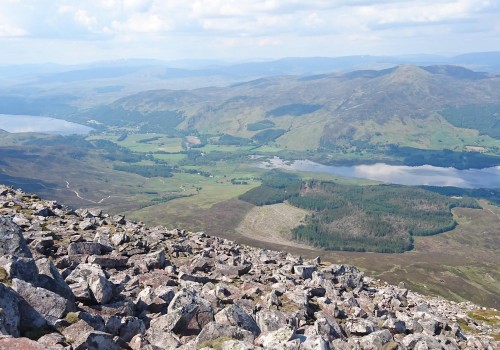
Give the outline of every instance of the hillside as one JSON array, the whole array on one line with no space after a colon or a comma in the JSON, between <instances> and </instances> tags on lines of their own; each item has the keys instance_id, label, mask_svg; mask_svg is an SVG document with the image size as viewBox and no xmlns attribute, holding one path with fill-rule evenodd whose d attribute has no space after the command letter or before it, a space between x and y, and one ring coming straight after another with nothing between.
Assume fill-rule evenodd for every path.
<instances>
[{"instance_id":1,"label":"hillside","mask_svg":"<svg viewBox=\"0 0 500 350\"><path fill-rule=\"evenodd\" d=\"M495 349L499 344L498 311L479 307L470 303L454 303L414 293L401 284L396 287L366 276L353 266L332 264L315 259L310 261L286 253L253 248L204 234L160 227L149 228L140 223L128 221L122 216L110 216L99 210L71 210L52 201L44 201L35 196L1 186L0 191L0 291L0 331L8 337L0 337L0 348L47 349L202 349L368 349Z\"/></svg>"},{"instance_id":2,"label":"hillside","mask_svg":"<svg viewBox=\"0 0 500 350\"><path fill-rule=\"evenodd\" d=\"M500 76L476 72L457 66L428 66L403 65L379 71L369 70L301 77L291 76L269 77L225 87L190 90L163 90L147 91L120 99L109 105L90 110L84 114L109 125L136 126L142 131L169 126L171 132L205 134L209 143L225 135L236 136L256 145L267 144L296 151L317 150L342 154L367 153L374 155L394 155L393 147L407 147L411 149L467 151L467 146L481 147L484 153L497 154L499 149Z\"/></svg>"}]
</instances>

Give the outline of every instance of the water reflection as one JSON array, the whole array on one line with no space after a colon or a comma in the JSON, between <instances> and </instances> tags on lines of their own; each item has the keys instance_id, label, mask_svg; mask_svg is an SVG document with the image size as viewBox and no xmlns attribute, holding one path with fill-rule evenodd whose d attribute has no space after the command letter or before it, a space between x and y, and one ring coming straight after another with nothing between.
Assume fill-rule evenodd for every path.
<instances>
[{"instance_id":1,"label":"water reflection","mask_svg":"<svg viewBox=\"0 0 500 350\"><path fill-rule=\"evenodd\" d=\"M451 186L466 188L500 188L500 167L496 167L481 169L474 169L460 170L453 168L446 168L427 165L413 167L407 166L398 166L381 163L370 165L346 166L329 166L320 164L307 160L299 160L291 162L286 162L276 156L274 158L260 163L258 167L265 168L277 168L291 170L325 173L344 177L368 179L397 184L410 185Z\"/></svg>"},{"instance_id":2,"label":"water reflection","mask_svg":"<svg viewBox=\"0 0 500 350\"><path fill-rule=\"evenodd\" d=\"M0 129L13 133L28 132L33 132L64 135L75 134L87 134L93 129L87 126L58 119L47 117L20 115L8 115L0 114Z\"/></svg>"}]
</instances>

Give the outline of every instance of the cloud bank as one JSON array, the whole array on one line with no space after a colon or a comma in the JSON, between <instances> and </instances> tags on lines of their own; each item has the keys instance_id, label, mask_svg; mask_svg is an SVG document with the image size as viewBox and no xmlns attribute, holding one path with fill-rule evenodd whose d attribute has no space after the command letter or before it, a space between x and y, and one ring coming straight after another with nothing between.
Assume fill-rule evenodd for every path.
<instances>
[{"instance_id":1,"label":"cloud bank","mask_svg":"<svg viewBox=\"0 0 500 350\"><path fill-rule=\"evenodd\" d=\"M469 51L489 51L500 50L500 2L493 0L404 0L400 1L384 0L379 1L359 0L240 0L91 0L83 1L61 0L3 0L0 4L0 43L3 49L3 61L42 61L71 62L134 57L148 57L164 59L193 58L223 58L238 59L262 57L307 56L335 56L355 54L459 53Z\"/></svg>"}]
</instances>

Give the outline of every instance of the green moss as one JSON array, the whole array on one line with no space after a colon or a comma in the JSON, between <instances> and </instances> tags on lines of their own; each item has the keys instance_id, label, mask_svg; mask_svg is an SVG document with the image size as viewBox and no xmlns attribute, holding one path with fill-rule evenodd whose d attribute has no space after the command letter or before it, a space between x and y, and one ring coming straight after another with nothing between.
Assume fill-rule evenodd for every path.
<instances>
[{"instance_id":1,"label":"green moss","mask_svg":"<svg viewBox=\"0 0 500 350\"><path fill-rule=\"evenodd\" d=\"M4 267L1 267L0 265L0 282L4 283L8 282L9 275L8 274Z\"/></svg>"},{"instance_id":2,"label":"green moss","mask_svg":"<svg viewBox=\"0 0 500 350\"><path fill-rule=\"evenodd\" d=\"M65 319L68 323L73 324L79 321L78 313L74 312L70 312L66 315Z\"/></svg>"},{"instance_id":3,"label":"green moss","mask_svg":"<svg viewBox=\"0 0 500 350\"><path fill-rule=\"evenodd\" d=\"M232 338L228 337L221 337L213 340L201 342L198 346L198 350L199 349L207 347L212 348L216 350L221 350L222 346L222 345L224 342L232 340Z\"/></svg>"},{"instance_id":4,"label":"green moss","mask_svg":"<svg viewBox=\"0 0 500 350\"><path fill-rule=\"evenodd\" d=\"M491 326L495 326L500 325L500 311L495 310L491 309L486 309L488 310L476 310L470 311L467 315L471 318L477 321L481 321Z\"/></svg>"}]
</instances>

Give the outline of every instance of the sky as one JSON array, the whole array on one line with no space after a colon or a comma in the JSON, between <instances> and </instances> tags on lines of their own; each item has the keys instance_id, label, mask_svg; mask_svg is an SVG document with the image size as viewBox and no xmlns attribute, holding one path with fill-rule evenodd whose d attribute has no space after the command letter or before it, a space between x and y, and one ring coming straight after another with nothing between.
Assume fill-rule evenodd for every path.
<instances>
[{"instance_id":1,"label":"sky","mask_svg":"<svg viewBox=\"0 0 500 350\"><path fill-rule=\"evenodd\" d=\"M284 57L308 57L317 56L332 57L354 55L395 55L430 54L451 55L469 52L500 51L500 0L378 0L106 0L0 0L0 63L38 63L49 62L72 64L96 61L138 58L149 58L165 60L192 59L213 59L239 61L253 59L274 59Z\"/></svg>"}]
</instances>

